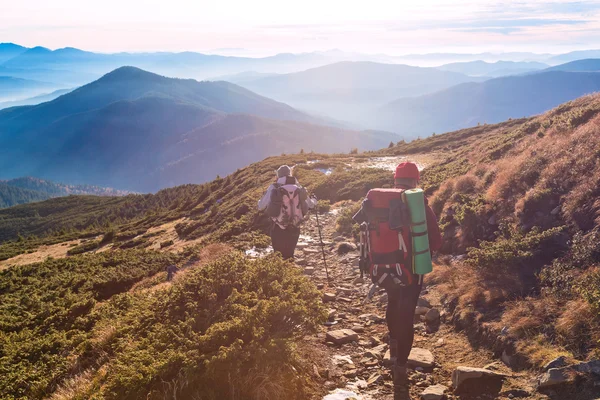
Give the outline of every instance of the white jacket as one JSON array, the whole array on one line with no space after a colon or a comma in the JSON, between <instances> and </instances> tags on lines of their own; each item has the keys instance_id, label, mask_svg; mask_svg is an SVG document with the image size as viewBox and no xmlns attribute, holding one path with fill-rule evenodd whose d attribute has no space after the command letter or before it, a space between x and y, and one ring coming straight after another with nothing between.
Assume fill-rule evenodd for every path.
<instances>
[{"instance_id":1,"label":"white jacket","mask_svg":"<svg viewBox=\"0 0 600 400\"><path fill-rule=\"evenodd\" d=\"M258 207L259 211L266 210L269 205L271 196L271 191L275 189L275 184L271 184L262 198L258 202ZM306 201L306 203L309 209L313 209L317 204L317 200L309 197ZM277 178L277 184L285 185L287 177ZM300 186L296 178L296 185Z\"/></svg>"}]
</instances>

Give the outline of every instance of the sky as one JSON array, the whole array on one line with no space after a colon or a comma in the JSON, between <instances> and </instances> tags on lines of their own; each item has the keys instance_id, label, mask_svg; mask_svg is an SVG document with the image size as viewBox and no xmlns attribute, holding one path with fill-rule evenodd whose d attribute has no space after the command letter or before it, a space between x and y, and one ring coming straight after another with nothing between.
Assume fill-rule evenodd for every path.
<instances>
[{"instance_id":1,"label":"sky","mask_svg":"<svg viewBox=\"0 0 600 400\"><path fill-rule=\"evenodd\" d=\"M71 0L0 0L0 42L12 42L31 47L40 45L50 48L74 47L101 52L136 51L197 51L236 55L267 55L283 52L302 52L336 49L353 52L399 55L413 53L448 52L485 52L530 51L540 53L556 53L600 47L600 1L528 0L513 1L421 0L406 1L398 0L305 0L292 2L279 0L220 0L216 1L154 0L111 0L93 1Z\"/></svg>"}]
</instances>

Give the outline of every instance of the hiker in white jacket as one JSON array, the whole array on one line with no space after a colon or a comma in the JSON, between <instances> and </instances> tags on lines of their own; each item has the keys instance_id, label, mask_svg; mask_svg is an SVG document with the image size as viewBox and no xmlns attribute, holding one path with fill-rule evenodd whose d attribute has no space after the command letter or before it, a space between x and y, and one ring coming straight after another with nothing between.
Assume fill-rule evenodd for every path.
<instances>
[{"instance_id":1,"label":"hiker in white jacket","mask_svg":"<svg viewBox=\"0 0 600 400\"><path fill-rule=\"evenodd\" d=\"M308 213L308 210L314 208L317 203L316 197L308 197L306 190L299 184L296 178L292 176L292 170L288 165L283 165L277 169L277 177L276 182L270 185L265 194L258 202L258 209L265 212L271 217L272 223L270 234L274 251L280 253L285 260L293 259L294 253L300 234L300 225Z\"/></svg>"}]
</instances>

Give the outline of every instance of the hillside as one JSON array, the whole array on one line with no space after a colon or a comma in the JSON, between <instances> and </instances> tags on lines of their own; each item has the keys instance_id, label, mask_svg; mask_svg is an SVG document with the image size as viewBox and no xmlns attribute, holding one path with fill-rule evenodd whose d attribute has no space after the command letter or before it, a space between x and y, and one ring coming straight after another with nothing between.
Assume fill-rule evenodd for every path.
<instances>
[{"instance_id":1,"label":"hillside","mask_svg":"<svg viewBox=\"0 0 600 400\"><path fill-rule=\"evenodd\" d=\"M320 121L283 104L255 94L238 86L225 82L201 82L166 78L131 67L125 67L112 72L99 80L79 88L52 101L35 106L16 107L0 111L0 166L4 176L33 176L76 184L90 184L143 192L153 191L178 184L203 182L228 173L267 156L303 149L307 151L348 152L353 148L372 149L384 146L398 137L390 133L349 131L313 124Z\"/></svg>"},{"instance_id":2,"label":"hillside","mask_svg":"<svg viewBox=\"0 0 600 400\"><path fill-rule=\"evenodd\" d=\"M24 177L8 180L0 180L0 208L9 207L16 205L57 197L73 195L119 196L128 194L129 192L106 188L88 185L69 185L53 182L31 177Z\"/></svg>"},{"instance_id":3,"label":"hillside","mask_svg":"<svg viewBox=\"0 0 600 400\"><path fill-rule=\"evenodd\" d=\"M499 77L503 76L514 75L541 70L550 67L546 64L538 62L521 62L507 61L487 62L479 60L478 61L451 63L437 67L437 69L459 73L472 76L476 76Z\"/></svg>"},{"instance_id":4,"label":"hillside","mask_svg":"<svg viewBox=\"0 0 600 400\"><path fill-rule=\"evenodd\" d=\"M569 62L545 69L548 71L558 71L581 72L595 72L600 71L600 59L596 58L591 59L585 59Z\"/></svg>"},{"instance_id":5,"label":"hillside","mask_svg":"<svg viewBox=\"0 0 600 400\"><path fill-rule=\"evenodd\" d=\"M497 78L480 83L468 83L455 86L451 88L424 96L400 99L390 103L372 114L371 125L377 128L396 132L406 137L425 136L450 130L459 129L487 123L495 123L511 118L519 118L539 114L567 101L600 90L600 73L581 73L552 71L519 76Z\"/></svg>"},{"instance_id":6,"label":"hillside","mask_svg":"<svg viewBox=\"0 0 600 400\"><path fill-rule=\"evenodd\" d=\"M216 397L318 399L329 389L375 376L381 384L353 389L371 393L375 400L384 400L389 377L385 373L383 356L367 362L385 335L377 316L358 317L364 311L382 313L380 304L363 304L368 285L359 281L353 263L357 252L338 256L333 245L326 245L334 281L326 281L322 266L313 264L320 254L315 242L307 243L297 261L307 264L320 290L297 269L272 256L254 261L228 248L265 248L268 222L256 209L256 201L273 178L273 170L282 163L294 165L299 180L337 211L322 217L328 240L337 235L353 241L352 211L370 188L391 185L391 171L368 167L386 160L394 163L405 157L428 161L421 178L444 233L445 244L434 271L427 279L427 290L442 308L444 319L460 329L456 333L445 327L433 332L418 322L418 346L428 346L438 359L436 366L411 375L412 382L446 383L457 364L501 358L505 365L489 367L509 374L496 391L485 385L484 397L546 399L591 399L597 391L592 375L570 376L549 390L531 385L532 374L561 354L568 364L598 357L599 301L600 172L597 160L600 153L600 95L583 97L539 116L465 129L396 145L377 152L352 155L297 154L267 158L209 183L168 188L155 194L118 197L72 196L0 210L0 289L0 393L16 399L68 398L129 399L160 399L170 396L207 399ZM332 346L325 343L327 308L333 308L334 329L357 326L365 330L354 344ZM61 255L31 265L12 263L20 255L49 247L63 248ZM354 364L353 377L335 364L334 355L351 355ZM183 268L172 284L165 281L165 267L174 262ZM334 302L323 306L322 299L328 291L339 292ZM313 218L303 233L317 234ZM415 396L423 388L414 383ZM231 380L231 371L243 378Z\"/></svg>"},{"instance_id":7,"label":"hillside","mask_svg":"<svg viewBox=\"0 0 600 400\"><path fill-rule=\"evenodd\" d=\"M24 188L20 188L17 186L8 185L2 181L0 181L0 208L11 207L16 205L45 200L51 198L50 194L39 191L31 190Z\"/></svg>"},{"instance_id":8,"label":"hillside","mask_svg":"<svg viewBox=\"0 0 600 400\"><path fill-rule=\"evenodd\" d=\"M367 110L402 96L415 96L432 92L461 83L478 80L478 78L471 78L459 73L440 71L434 68L425 68L396 64L385 64L369 62L341 62L299 72L259 78L251 80L243 76L239 82L243 86L258 93L290 104L295 107L330 116L342 120L349 120L353 122L364 122L364 115Z\"/></svg>"}]
</instances>

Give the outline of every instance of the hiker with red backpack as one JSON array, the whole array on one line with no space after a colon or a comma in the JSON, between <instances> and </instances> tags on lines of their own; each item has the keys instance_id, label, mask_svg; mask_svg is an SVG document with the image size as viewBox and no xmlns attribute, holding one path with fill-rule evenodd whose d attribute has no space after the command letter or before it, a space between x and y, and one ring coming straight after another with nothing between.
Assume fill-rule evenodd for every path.
<instances>
[{"instance_id":1,"label":"hiker with red backpack","mask_svg":"<svg viewBox=\"0 0 600 400\"><path fill-rule=\"evenodd\" d=\"M315 197L309 197L306 189L299 184L296 178L292 176L292 170L288 165L283 165L278 168L276 182L270 185L265 194L258 202L258 209L265 212L272 219L271 233L272 245L274 252L279 252L285 260L292 260L294 256L294 252L300 235L300 226L307 214L309 209L314 208L317 202Z\"/></svg>"},{"instance_id":2,"label":"hiker with red backpack","mask_svg":"<svg viewBox=\"0 0 600 400\"><path fill-rule=\"evenodd\" d=\"M414 163L405 162L398 165L394 174L395 184L394 189L374 189L370 190L354 220L361 225L360 262L361 272L368 273L374 285L384 288L388 296L386 319L389 331L389 342L394 388L394 400L402 400L409 399L407 368L407 363L414 339L413 319L422 286L423 276L432 270L431 253L441 247L442 239L434 212L429 206L422 190L416 188L420 178L418 167Z\"/></svg>"}]
</instances>

